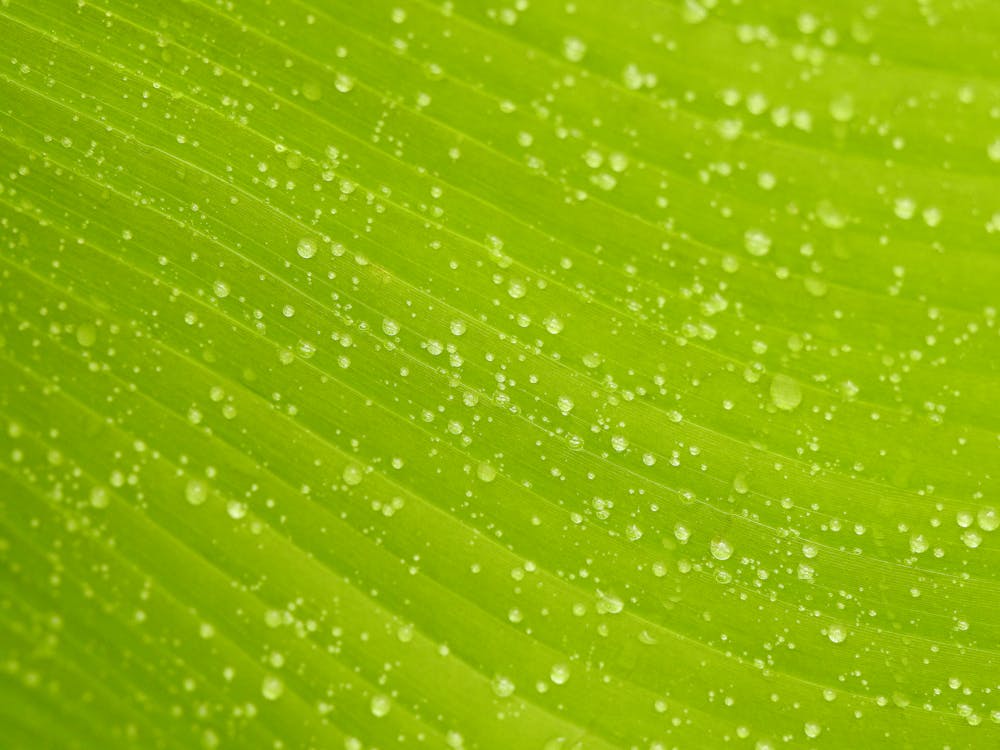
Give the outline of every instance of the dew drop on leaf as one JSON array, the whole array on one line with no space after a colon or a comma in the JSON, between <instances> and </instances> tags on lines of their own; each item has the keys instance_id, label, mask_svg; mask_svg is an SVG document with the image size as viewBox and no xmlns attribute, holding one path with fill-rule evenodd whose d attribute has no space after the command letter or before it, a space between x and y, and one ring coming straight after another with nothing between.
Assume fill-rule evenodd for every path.
<instances>
[{"instance_id":1,"label":"dew drop on leaf","mask_svg":"<svg viewBox=\"0 0 1000 750\"><path fill-rule=\"evenodd\" d=\"M570 676L570 670L567 664L562 663L558 663L553 665L550 671L550 679L553 684L558 685L562 685L566 683Z\"/></svg>"},{"instance_id":2,"label":"dew drop on leaf","mask_svg":"<svg viewBox=\"0 0 1000 750\"><path fill-rule=\"evenodd\" d=\"M841 643L847 638L847 632L845 626L838 624L831 624L827 630L827 636L830 641L834 643Z\"/></svg>"},{"instance_id":3,"label":"dew drop on leaf","mask_svg":"<svg viewBox=\"0 0 1000 750\"><path fill-rule=\"evenodd\" d=\"M491 681L491 686L493 691L496 696L503 698L509 697L514 693L516 688L514 683L507 677L502 675L498 675Z\"/></svg>"},{"instance_id":4,"label":"dew drop on leaf","mask_svg":"<svg viewBox=\"0 0 1000 750\"><path fill-rule=\"evenodd\" d=\"M261 690L263 697L268 700L274 701L281 697L284 691L284 685L281 679L274 675L268 675L263 678Z\"/></svg>"},{"instance_id":5,"label":"dew drop on leaf","mask_svg":"<svg viewBox=\"0 0 1000 750\"><path fill-rule=\"evenodd\" d=\"M335 87L338 92L346 94L353 90L355 83L354 79L350 76L343 73L338 73L335 78Z\"/></svg>"},{"instance_id":6,"label":"dew drop on leaf","mask_svg":"<svg viewBox=\"0 0 1000 750\"><path fill-rule=\"evenodd\" d=\"M578 62L582 61L586 53L587 48L585 43L577 37L570 36L563 39L563 54L565 58L571 62Z\"/></svg>"},{"instance_id":7,"label":"dew drop on leaf","mask_svg":"<svg viewBox=\"0 0 1000 750\"><path fill-rule=\"evenodd\" d=\"M391 701L389 697L383 694L376 694L371 698L370 705L371 713L376 717L380 718L385 716L390 712L391 706Z\"/></svg>"},{"instance_id":8,"label":"dew drop on leaf","mask_svg":"<svg viewBox=\"0 0 1000 750\"><path fill-rule=\"evenodd\" d=\"M187 483L185 489L185 496L188 503L195 506L203 504L207 498L207 487L204 481L192 477Z\"/></svg>"},{"instance_id":9,"label":"dew drop on leaf","mask_svg":"<svg viewBox=\"0 0 1000 750\"><path fill-rule=\"evenodd\" d=\"M482 481L486 483L494 482L497 474L495 467L485 461L478 464L477 471L477 477Z\"/></svg>"},{"instance_id":10,"label":"dew drop on leaf","mask_svg":"<svg viewBox=\"0 0 1000 750\"><path fill-rule=\"evenodd\" d=\"M322 87L318 82L310 80L304 83L302 87L302 94L307 101L314 102L319 101L322 96Z\"/></svg>"},{"instance_id":11,"label":"dew drop on leaf","mask_svg":"<svg viewBox=\"0 0 1000 750\"><path fill-rule=\"evenodd\" d=\"M364 477L364 470L358 463L351 463L344 467L342 474L342 478L345 483L350 486L355 486L361 483Z\"/></svg>"},{"instance_id":12,"label":"dew drop on leaf","mask_svg":"<svg viewBox=\"0 0 1000 750\"><path fill-rule=\"evenodd\" d=\"M102 486L96 486L91 490L89 498L91 506L98 509L102 509L107 507L109 503L108 492L106 488Z\"/></svg>"},{"instance_id":13,"label":"dew drop on leaf","mask_svg":"<svg viewBox=\"0 0 1000 750\"><path fill-rule=\"evenodd\" d=\"M310 259L314 257L316 253L316 244L314 240L310 238L302 238L298 243L297 252L300 257L304 259Z\"/></svg>"},{"instance_id":14,"label":"dew drop on leaf","mask_svg":"<svg viewBox=\"0 0 1000 750\"><path fill-rule=\"evenodd\" d=\"M76 338L79 345L86 348L92 347L96 342L96 329L91 324L83 324L78 327L76 331Z\"/></svg>"},{"instance_id":15,"label":"dew drop on leaf","mask_svg":"<svg viewBox=\"0 0 1000 750\"><path fill-rule=\"evenodd\" d=\"M596 609L599 613L606 614L618 614L624 610L624 603L620 598L602 591L598 589L597 594L598 600Z\"/></svg>"},{"instance_id":16,"label":"dew drop on leaf","mask_svg":"<svg viewBox=\"0 0 1000 750\"><path fill-rule=\"evenodd\" d=\"M990 532L996 530L1000 525L1000 515L995 507L984 507L978 511L977 518L977 522L980 528L984 531Z\"/></svg>"},{"instance_id":17,"label":"dew drop on leaf","mask_svg":"<svg viewBox=\"0 0 1000 750\"><path fill-rule=\"evenodd\" d=\"M713 557L718 560L723 561L727 560L733 555L733 549L731 544L726 540L720 537L715 537L710 544L710 550Z\"/></svg>"},{"instance_id":18,"label":"dew drop on leaf","mask_svg":"<svg viewBox=\"0 0 1000 750\"><path fill-rule=\"evenodd\" d=\"M773 404L779 409L787 411L793 410L801 404L802 396L801 386L796 380L786 375L778 374L773 377L770 387L770 394Z\"/></svg>"},{"instance_id":19,"label":"dew drop on leaf","mask_svg":"<svg viewBox=\"0 0 1000 750\"><path fill-rule=\"evenodd\" d=\"M757 257L762 257L767 255L770 251L772 243L771 237L766 233L758 229L750 229L745 232L744 237L744 244L745 248L750 255Z\"/></svg>"}]
</instances>

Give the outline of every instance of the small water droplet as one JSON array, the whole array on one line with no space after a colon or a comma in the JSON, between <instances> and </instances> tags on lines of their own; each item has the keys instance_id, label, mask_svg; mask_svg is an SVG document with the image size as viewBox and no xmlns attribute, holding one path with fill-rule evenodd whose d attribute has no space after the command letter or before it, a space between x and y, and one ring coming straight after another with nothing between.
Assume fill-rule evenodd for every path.
<instances>
[{"instance_id":1,"label":"small water droplet","mask_svg":"<svg viewBox=\"0 0 1000 750\"><path fill-rule=\"evenodd\" d=\"M343 73L338 73L335 78L335 87L339 93L349 93L354 88L355 82L351 76Z\"/></svg>"},{"instance_id":2,"label":"small water droplet","mask_svg":"<svg viewBox=\"0 0 1000 750\"><path fill-rule=\"evenodd\" d=\"M833 624L828 627L827 634L829 640L834 643L841 643L847 638L847 632L845 626L838 624Z\"/></svg>"},{"instance_id":3,"label":"small water droplet","mask_svg":"<svg viewBox=\"0 0 1000 750\"><path fill-rule=\"evenodd\" d=\"M718 560L723 561L727 560L733 555L733 547L728 541L720 537L715 537L710 544L710 549L712 556Z\"/></svg>"},{"instance_id":4,"label":"small water droplet","mask_svg":"<svg viewBox=\"0 0 1000 750\"><path fill-rule=\"evenodd\" d=\"M342 476L344 483L350 486L355 486L361 483L364 477L364 470L358 463L350 463L343 469Z\"/></svg>"},{"instance_id":5,"label":"small water droplet","mask_svg":"<svg viewBox=\"0 0 1000 750\"><path fill-rule=\"evenodd\" d=\"M322 87L318 82L310 80L304 83L302 87L302 92L305 99L311 102L315 102L320 100L322 96Z\"/></svg>"},{"instance_id":6,"label":"small water droplet","mask_svg":"<svg viewBox=\"0 0 1000 750\"><path fill-rule=\"evenodd\" d=\"M91 490L89 499L91 506L98 509L102 509L107 507L109 503L108 490L104 487L100 486L96 486Z\"/></svg>"},{"instance_id":7,"label":"small water droplet","mask_svg":"<svg viewBox=\"0 0 1000 750\"><path fill-rule=\"evenodd\" d=\"M586 44L579 38L571 36L563 39L563 54L565 58L571 62L581 62L585 55L587 50Z\"/></svg>"},{"instance_id":8,"label":"small water droplet","mask_svg":"<svg viewBox=\"0 0 1000 750\"><path fill-rule=\"evenodd\" d=\"M303 238L298 242L297 251L299 256L304 259L310 259L314 257L317 249L315 241L310 238Z\"/></svg>"},{"instance_id":9,"label":"small water droplet","mask_svg":"<svg viewBox=\"0 0 1000 750\"><path fill-rule=\"evenodd\" d=\"M553 684L558 685L562 685L566 683L570 676L570 670L567 664L562 663L558 663L553 665L550 671L550 679Z\"/></svg>"},{"instance_id":10,"label":"small water droplet","mask_svg":"<svg viewBox=\"0 0 1000 750\"><path fill-rule=\"evenodd\" d=\"M744 244L747 251L750 255L757 257L762 257L767 255L770 251L772 243L771 237L766 233L758 229L750 229L745 232L744 237Z\"/></svg>"},{"instance_id":11,"label":"small water droplet","mask_svg":"<svg viewBox=\"0 0 1000 750\"><path fill-rule=\"evenodd\" d=\"M188 503L195 506L200 505L206 501L208 492L206 484L201 480L193 478L187 482L185 490L185 496Z\"/></svg>"},{"instance_id":12,"label":"small water droplet","mask_svg":"<svg viewBox=\"0 0 1000 750\"><path fill-rule=\"evenodd\" d=\"M984 507L978 511L977 518L977 522L980 528L984 531L990 532L996 530L1000 525L1000 515L995 507Z\"/></svg>"},{"instance_id":13,"label":"small water droplet","mask_svg":"<svg viewBox=\"0 0 1000 750\"><path fill-rule=\"evenodd\" d=\"M370 704L371 713L376 717L380 718L386 716L389 712L391 708L391 701L389 697L383 694L377 694L372 697Z\"/></svg>"},{"instance_id":14,"label":"small water droplet","mask_svg":"<svg viewBox=\"0 0 1000 750\"><path fill-rule=\"evenodd\" d=\"M508 677L501 675L497 675L492 681L491 686L493 691L496 696L503 698L511 696L515 692L516 686Z\"/></svg>"},{"instance_id":15,"label":"small water droplet","mask_svg":"<svg viewBox=\"0 0 1000 750\"><path fill-rule=\"evenodd\" d=\"M92 347L96 342L96 329L91 324L84 324L77 327L76 334L76 338L79 345L86 348Z\"/></svg>"},{"instance_id":16,"label":"small water droplet","mask_svg":"<svg viewBox=\"0 0 1000 750\"><path fill-rule=\"evenodd\" d=\"M770 390L771 399L775 406L781 410L790 411L798 407L802 399L802 394L801 387L795 379L785 375L780 374L774 376L771 383Z\"/></svg>"},{"instance_id":17,"label":"small water droplet","mask_svg":"<svg viewBox=\"0 0 1000 750\"><path fill-rule=\"evenodd\" d=\"M598 600L596 609L599 613L606 614L619 614L624 608L624 604L622 600L617 597L598 590L597 593Z\"/></svg>"},{"instance_id":18,"label":"small water droplet","mask_svg":"<svg viewBox=\"0 0 1000 750\"><path fill-rule=\"evenodd\" d=\"M264 698L271 701L277 700L284 693L284 685L281 679L274 675L269 675L264 677L261 690Z\"/></svg>"}]
</instances>

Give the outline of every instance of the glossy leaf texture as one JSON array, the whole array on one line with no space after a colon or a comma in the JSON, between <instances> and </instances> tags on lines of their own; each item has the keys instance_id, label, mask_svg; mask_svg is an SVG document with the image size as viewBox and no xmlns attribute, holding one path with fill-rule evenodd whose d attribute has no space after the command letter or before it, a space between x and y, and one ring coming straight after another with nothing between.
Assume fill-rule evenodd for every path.
<instances>
[{"instance_id":1,"label":"glossy leaf texture","mask_svg":"<svg viewBox=\"0 0 1000 750\"><path fill-rule=\"evenodd\" d=\"M1000 748L1000 434L1000 4L986 0L393 0L0 0L0 745L4 748L144 748L665 750L669 748Z\"/></svg>"}]
</instances>

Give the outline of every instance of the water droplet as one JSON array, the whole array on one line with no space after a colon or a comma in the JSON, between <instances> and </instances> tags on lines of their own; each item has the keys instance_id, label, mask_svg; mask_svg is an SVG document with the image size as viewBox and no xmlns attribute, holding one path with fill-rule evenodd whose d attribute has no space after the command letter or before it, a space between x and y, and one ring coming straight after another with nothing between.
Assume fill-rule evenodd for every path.
<instances>
[{"instance_id":1,"label":"water droplet","mask_svg":"<svg viewBox=\"0 0 1000 750\"><path fill-rule=\"evenodd\" d=\"M982 536L976 531L970 529L962 533L962 541L969 549L975 549L979 547L982 542Z\"/></svg>"},{"instance_id":2,"label":"water droplet","mask_svg":"<svg viewBox=\"0 0 1000 750\"><path fill-rule=\"evenodd\" d=\"M715 537L710 544L710 549L712 556L718 560L723 561L727 560L733 555L733 547L728 541L720 537Z\"/></svg>"},{"instance_id":3,"label":"water droplet","mask_svg":"<svg viewBox=\"0 0 1000 750\"><path fill-rule=\"evenodd\" d=\"M302 89L303 96L307 101L314 102L319 101L322 96L322 87L317 81L308 81L303 84Z\"/></svg>"},{"instance_id":4,"label":"water droplet","mask_svg":"<svg viewBox=\"0 0 1000 750\"><path fill-rule=\"evenodd\" d=\"M387 318L382 320L382 329L385 334L389 336L394 336L398 334L400 330L400 326L398 322L392 319Z\"/></svg>"},{"instance_id":5,"label":"water droplet","mask_svg":"<svg viewBox=\"0 0 1000 750\"><path fill-rule=\"evenodd\" d=\"M645 82L643 74L635 64L628 64L624 69L622 73L622 81L626 88L630 90L638 90L642 88Z\"/></svg>"},{"instance_id":6,"label":"water droplet","mask_svg":"<svg viewBox=\"0 0 1000 750\"><path fill-rule=\"evenodd\" d=\"M984 531L990 532L996 530L1000 525L1000 515L994 507L984 507L978 511L977 518L977 522L980 528Z\"/></svg>"},{"instance_id":7,"label":"water droplet","mask_svg":"<svg viewBox=\"0 0 1000 750\"><path fill-rule=\"evenodd\" d=\"M206 501L208 492L206 484L202 481L193 477L187 482L185 490L185 496L188 503L195 506L200 505Z\"/></svg>"},{"instance_id":8,"label":"water droplet","mask_svg":"<svg viewBox=\"0 0 1000 750\"><path fill-rule=\"evenodd\" d=\"M919 554L925 552L929 547L929 543L924 535L920 534L913 534L910 539L910 550L915 554Z\"/></svg>"},{"instance_id":9,"label":"water droplet","mask_svg":"<svg viewBox=\"0 0 1000 750\"><path fill-rule=\"evenodd\" d=\"M303 238L298 242L297 251L299 256L304 259L310 259L314 257L317 249L315 241L310 238Z\"/></svg>"},{"instance_id":10,"label":"water droplet","mask_svg":"<svg viewBox=\"0 0 1000 750\"><path fill-rule=\"evenodd\" d=\"M96 330L93 325L83 324L78 327L76 331L76 338L79 345L86 348L93 346L96 342Z\"/></svg>"},{"instance_id":11,"label":"water droplet","mask_svg":"<svg viewBox=\"0 0 1000 750\"><path fill-rule=\"evenodd\" d=\"M553 665L550 671L550 679L553 684L558 685L562 685L566 683L570 676L570 670L567 664L562 663L558 663Z\"/></svg>"},{"instance_id":12,"label":"water droplet","mask_svg":"<svg viewBox=\"0 0 1000 750\"><path fill-rule=\"evenodd\" d=\"M854 116L854 101L852 96L848 94L843 94L831 100L830 107L830 113L834 120L844 123L850 121Z\"/></svg>"},{"instance_id":13,"label":"water droplet","mask_svg":"<svg viewBox=\"0 0 1000 750\"><path fill-rule=\"evenodd\" d=\"M771 237L760 229L750 229L745 232L744 237L745 248L750 255L757 257L762 257L766 255L770 252L772 241Z\"/></svg>"},{"instance_id":14,"label":"water droplet","mask_svg":"<svg viewBox=\"0 0 1000 750\"><path fill-rule=\"evenodd\" d=\"M496 469L490 464L486 462L481 462L477 468L477 477L482 481L488 483L492 482L495 480L497 473Z\"/></svg>"},{"instance_id":15,"label":"water droplet","mask_svg":"<svg viewBox=\"0 0 1000 750\"><path fill-rule=\"evenodd\" d=\"M910 197L903 196L895 199L894 206L894 212L897 217L904 220L908 220L912 219L916 211L916 202Z\"/></svg>"},{"instance_id":16,"label":"water droplet","mask_svg":"<svg viewBox=\"0 0 1000 750\"><path fill-rule=\"evenodd\" d=\"M356 463L350 463L343 469L342 476L344 483L350 486L356 486L362 482L364 475L363 467Z\"/></svg>"},{"instance_id":17,"label":"water droplet","mask_svg":"<svg viewBox=\"0 0 1000 750\"><path fill-rule=\"evenodd\" d=\"M335 78L335 87L339 93L349 93L354 88L355 82L352 77L343 73L338 73Z\"/></svg>"},{"instance_id":18,"label":"water droplet","mask_svg":"<svg viewBox=\"0 0 1000 750\"><path fill-rule=\"evenodd\" d=\"M587 50L586 44L580 39L576 37L566 37L563 41L563 54L566 59L572 62L581 62L585 55Z\"/></svg>"},{"instance_id":19,"label":"water droplet","mask_svg":"<svg viewBox=\"0 0 1000 750\"><path fill-rule=\"evenodd\" d=\"M574 401L568 396L562 395L557 398L557 407L564 416L570 413L574 407Z\"/></svg>"},{"instance_id":20,"label":"water droplet","mask_svg":"<svg viewBox=\"0 0 1000 750\"><path fill-rule=\"evenodd\" d=\"M794 379L788 376L779 374L774 376L771 383L770 390L770 394L772 401L776 407L782 410L789 411L793 410L801 404L802 396L802 392L799 383Z\"/></svg>"},{"instance_id":21,"label":"water droplet","mask_svg":"<svg viewBox=\"0 0 1000 750\"><path fill-rule=\"evenodd\" d=\"M515 692L516 686L507 676L497 675L492 681L491 686L493 691L496 696L503 698L511 696Z\"/></svg>"},{"instance_id":22,"label":"water droplet","mask_svg":"<svg viewBox=\"0 0 1000 750\"><path fill-rule=\"evenodd\" d=\"M597 594L598 600L596 608L599 613L606 614L617 614L623 611L624 605L623 601L619 598L610 594L597 590Z\"/></svg>"},{"instance_id":23,"label":"water droplet","mask_svg":"<svg viewBox=\"0 0 1000 750\"><path fill-rule=\"evenodd\" d=\"M284 693L284 685L282 681L279 677L272 675L268 675L263 679L261 691L264 698L271 701L277 700Z\"/></svg>"},{"instance_id":24,"label":"water droplet","mask_svg":"<svg viewBox=\"0 0 1000 750\"><path fill-rule=\"evenodd\" d=\"M101 486L95 486L90 493L89 499L91 506L98 509L102 509L107 507L109 503L108 492L106 488Z\"/></svg>"},{"instance_id":25,"label":"water droplet","mask_svg":"<svg viewBox=\"0 0 1000 750\"><path fill-rule=\"evenodd\" d=\"M830 641L834 643L841 643L847 638L847 632L845 626L838 624L828 626L827 635Z\"/></svg>"},{"instance_id":26,"label":"water droplet","mask_svg":"<svg viewBox=\"0 0 1000 750\"><path fill-rule=\"evenodd\" d=\"M380 718L386 716L389 712L391 708L391 701L389 697L383 694L377 694L372 697L370 704L371 713L376 717Z\"/></svg>"}]
</instances>

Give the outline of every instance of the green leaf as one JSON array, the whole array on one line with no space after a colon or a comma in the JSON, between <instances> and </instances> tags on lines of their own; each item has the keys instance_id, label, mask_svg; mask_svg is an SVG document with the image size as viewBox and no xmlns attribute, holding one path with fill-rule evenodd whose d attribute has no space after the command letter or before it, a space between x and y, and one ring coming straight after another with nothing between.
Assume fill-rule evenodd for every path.
<instances>
[{"instance_id":1,"label":"green leaf","mask_svg":"<svg viewBox=\"0 0 1000 750\"><path fill-rule=\"evenodd\" d=\"M1000 746L1000 516L1000 328L1000 4L986 0L765 0L410 1L278 0L0 0L0 559L0 746L7 748L406 748L586 750L742 747L983 748Z\"/></svg>"}]
</instances>

